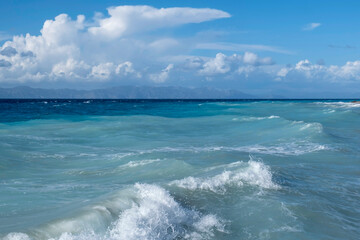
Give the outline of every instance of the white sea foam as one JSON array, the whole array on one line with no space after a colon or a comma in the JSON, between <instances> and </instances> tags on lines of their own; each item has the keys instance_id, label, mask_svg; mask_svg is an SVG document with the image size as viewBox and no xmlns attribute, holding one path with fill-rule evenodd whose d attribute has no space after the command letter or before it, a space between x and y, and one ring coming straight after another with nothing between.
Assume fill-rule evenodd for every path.
<instances>
[{"instance_id":1,"label":"white sea foam","mask_svg":"<svg viewBox=\"0 0 360 240\"><path fill-rule=\"evenodd\" d=\"M261 162L251 160L248 163L240 162L228 166L233 168L234 166L243 165L242 167L236 169L226 170L221 173L211 177L204 177L200 178L194 177L189 177L179 180L172 181L169 185L175 185L179 187L184 188L191 190L198 190L196 189L206 190L218 193L225 193L228 186L235 186L240 187L244 185L249 185L256 186L267 189L277 189L281 187L272 181L272 174L269 167Z\"/></svg>"},{"instance_id":2,"label":"white sea foam","mask_svg":"<svg viewBox=\"0 0 360 240\"><path fill-rule=\"evenodd\" d=\"M329 107L338 108L359 108L360 106L360 104L359 103L347 102L343 102L339 101L341 102L317 102L314 104L324 105Z\"/></svg>"},{"instance_id":3,"label":"white sea foam","mask_svg":"<svg viewBox=\"0 0 360 240\"><path fill-rule=\"evenodd\" d=\"M128 152L126 153L122 153L110 154L106 156L111 159L117 160L128 157L141 154L142 153L136 152Z\"/></svg>"},{"instance_id":4,"label":"white sea foam","mask_svg":"<svg viewBox=\"0 0 360 240\"><path fill-rule=\"evenodd\" d=\"M246 117L234 118L231 120L236 121L255 121L260 120L271 119L275 119L280 118L280 116L272 115L271 116L261 117Z\"/></svg>"},{"instance_id":5,"label":"white sea foam","mask_svg":"<svg viewBox=\"0 0 360 240\"><path fill-rule=\"evenodd\" d=\"M307 123L303 121L294 121L293 120L292 125L298 125L300 126L299 130L302 131L306 130L307 129L313 130L319 133L321 133L323 131L323 127L321 123L315 122Z\"/></svg>"},{"instance_id":6,"label":"white sea foam","mask_svg":"<svg viewBox=\"0 0 360 240\"><path fill-rule=\"evenodd\" d=\"M154 149L154 151L165 152L170 151L195 152L203 152L226 151L234 151L252 153L256 153L274 155L301 155L317 151L326 150L330 149L328 146L320 144L304 141L299 142L292 142L269 146L259 145L259 144L243 146L235 147L215 146L203 147L181 148L176 148L168 149L170 148L162 149Z\"/></svg>"},{"instance_id":7,"label":"white sea foam","mask_svg":"<svg viewBox=\"0 0 360 240\"><path fill-rule=\"evenodd\" d=\"M132 168L140 166L142 166L150 164L161 161L160 159L148 159L148 160L132 161L129 162L123 165L119 166L119 168Z\"/></svg>"},{"instance_id":8,"label":"white sea foam","mask_svg":"<svg viewBox=\"0 0 360 240\"><path fill-rule=\"evenodd\" d=\"M86 211L77 216L52 222L29 233L28 235L24 233L10 233L3 240L24 240L41 239L64 240L92 240L107 239L111 240L120 239L132 240L139 239L149 240L162 239L206 239L213 238L217 232L225 232L225 222L213 214L202 214L193 209L187 209L182 206L171 196L169 192L159 186L146 184L136 184L131 188L120 192L113 197L100 204L87 208Z\"/></svg>"},{"instance_id":9,"label":"white sea foam","mask_svg":"<svg viewBox=\"0 0 360 240\"><path fill-rule=\"evenodd\" d=\"M114 154L110 156L113 159L120 159L133 156L156 153L181 152L185 152L200 153L205 152L228 151L234 151L252 153L257 153L273 155L300 155L317 151L325 150L329 150L331 148L326 145L315 143L307 141L298 141L294 142L281 143L276 145L265 146L258 144L242 146L235 146L231 147L225 146L215 146L193 147L167 147L157 148L146 150L142 150L135 152ZM309 127L314 127L313 125L307 126L305 125L303 130Z\"/></svg>"},{"instance_id":10,"label":"white sea foam","mask_svg":"<svg viewBox=\"0 0 360 240\"><path fill-rule=\"evenodd\" d=\"M168 192L158 186L143 184L135 184L140 197L140 201L122 213L110 231L110 235L112 239L168 239L174 239L194 235L198 235L203 239L208 235L212 236L215 231L223 231L224 227L220 220L215 215L208 215L202 216L196 211L183 208L179 203L174 200Z\"/></svg>"},{"instance_id":11,"label":"white sea foam","mask_svg":"<svg viewBox=\"0 0 360 240\"><path fill-rule=\"evenodd\" d=\"M10 233L3 238L3 240L31 240L31 238L27 235L23 233L17 232L13 232L15 233Z\"/></svg>"},{"instance_id":12,"label":"white sea foam","mask_svg":"<svg viewBox=\"0 0 360 240\"><path fill-rule=\"evenodd\" d=\"M330 114L336 112L334 109L327 109L322 111L326 114Z\"/></svg>"},{"instance_id":13,"label":"white sea foam","mask_svg":"<svg viewBox=\"0 0 360 240\"><path fill-rule=\"evenodd\" d=\"M320 144L309 142L304 141L302 142L295 142L285 143L273 146L268 146L256 145L237 147L233 148L229 148L229 150L239 151L243 152L256 153L274 155L294 155L296 156L305 154L313 152L325 150L329 150L330 148L328 146Z\"/></svg>"}]
</instances>

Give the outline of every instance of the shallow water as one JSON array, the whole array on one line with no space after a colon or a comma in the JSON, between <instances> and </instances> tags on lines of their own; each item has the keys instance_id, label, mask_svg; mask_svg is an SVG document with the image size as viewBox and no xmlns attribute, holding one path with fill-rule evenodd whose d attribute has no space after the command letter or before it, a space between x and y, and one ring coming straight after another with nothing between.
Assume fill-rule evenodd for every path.
<instances>
[{"instance_id":1,"label":"shallow water","mask_svg":"<svg viewBox=\"0 0 360 240\"><path fill-rule=\"evenodd\" d=\"M360 239L360 105L345 101L153 101L131 100L127 101L101 100L0 100L0 238L7 239L247 239Z\"/></svg>"}]
</instances>

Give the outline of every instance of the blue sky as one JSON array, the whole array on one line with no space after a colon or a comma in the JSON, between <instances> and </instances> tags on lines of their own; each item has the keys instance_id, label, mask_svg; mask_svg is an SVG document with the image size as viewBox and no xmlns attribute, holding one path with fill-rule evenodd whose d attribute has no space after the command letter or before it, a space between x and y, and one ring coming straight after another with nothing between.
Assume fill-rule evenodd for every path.
<instances>
[{"instance_id":1,"label":"blue sky","mask_svg":"<svg viewBox=\"0 0 360 240\"><path fill-rule=\"evenodd\" d=\"M1 2L0 15L0 87L23 85L46 87L67 87L82 88L103 87L117 85L173 85L191 87L206 86L222 88L233 88L249 92L268 92L301 91L306 92L335 91L350 92L360 86L360 29L360 1L270 1L262 0L232 1L226 0L218 1L188 0L176 1L136 1L55 0L51 1L37 0L11 0ZM113 16L107 9L113 6ZM159 17L164 11L167 17ZM123 5L134 5L131 9ZM142 9L140 5L148 6Z\"/></svg>"}]
</instances>

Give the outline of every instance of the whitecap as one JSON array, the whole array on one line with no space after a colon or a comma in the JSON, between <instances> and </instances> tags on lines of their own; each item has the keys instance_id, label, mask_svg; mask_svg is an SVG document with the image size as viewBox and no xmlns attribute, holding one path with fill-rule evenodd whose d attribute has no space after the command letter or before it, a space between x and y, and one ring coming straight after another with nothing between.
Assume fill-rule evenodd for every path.
<instances>
[{"instance_id":1,"label":"whitecap","mask_svg":"<svg viewBox=\"0 0 360 240\"><path fill-rule=\"evenodd\" d=\"M272 115L271 116L259 117L248 117L234 118L231 120L236 121L256 121L261 120L272 119L276 119L280 118L280 116Z\"/></svg>"},{"instance_id":2,"label":"whitecap","mask_svg":"<svg viewBox=\"0 0 360 240\"><path fill-rule=\"evenodd\" d=\"M236 169L226 170L221 173L211 177L192 177L192 176L179 180L172 181L169 185L175 185L181 188L192 190L206 190L211 191L217 193L225 193L228 186L232 186L241 187L245 185L257 186L266 189L278 189L281 187L272 181L272 174L269 167L263 163L257 161L251 160L246 163L242 162L236 162L236 164L233 163L227 167L232 167L242 165L242 167Z\"/></svg>"},{"instance_id":3,"label":"whitecap","mask_svg":"<svg viewBox=\"0 0 360 240\"><path fill-rule=\"evenodd\" d=\"M132 168L140 166L142 166L150 164L161 161L160 159L148 159L148 160L132 161L129 162L123 165L119 166L119 168Z\"/></svg>"},{"instance_id":4,"label":"whitecap","mask_svg":"<svg viewBox=\"0 0 360 240\"><path fill-rule=\"evenodd\" d=\"M10 233L6 235L3 239L4 240L31 240L31 239L27 234L18 232L12 232L14 233Z\"/></svg>"},{"instance_id":5,"label":"whitecap","mask_svg":"<svg viewBox=\"0 0 360 240\"><path fill-rule=\"evenodd\" d=\"M296 141L290 142L282 143L275 145L266 146L258 144L241 146L235 146L231 147L225 146L215 146L193 147L170 147L156 148L148 150L141 150L137 152L127 153L121 153L113 155L114 158L118 158L120 159L128 156L148 154L160 152L160 153L175 152L188 152L197 153L206 152L227 151L229 152L234 151L252 153L256 153L274 155L300 155L313 152L324 150L328 150L331 148L326 145L315 143L307 141ZM321 128L321 126L315 125L315 127ZM314 125L311 125L307 127L314 127Z\"/></svg>"},{"instance_id":6,"label":"whitecap","mask_svg":"<svg viewBox=\"0 0 360 240\"><path fill-rule=\"evenodd\" d=\"M314 104L324 105L329 107L338 108L359 108L360 106L360 104L359 103L349 102L345 102L339 101L341 102L317 102Z\"/></svg>"},{"instance_id":7,"label":"whitecap","mask_svg":"<svg viewBox=\"0 0 360 240\"><path fill-rule=\"evenodd\" d=\"M136 184L135 186L140 197L140 201L129 209L120 214L119 218L114 224L109 232L111 239L126 239L130 240L135 239L176 239L182 237L186 238L193 235L200 236L203 240L205 236L213 236L215 231L224 231L224 224L214 215L202 215L196 211L184 208L164 189L154 185L142 184Z\"/></svg>"},{"instance_id":8,"label":"whitecap","mask_svg":"<svg viewBox=\"0 0 360 240\"><path fill-rule=\"evenodd\" d=\"M113 196L95 205L86 207L82 212L75 216L54 221L46 224L38 229L32 230L28 233L10 233L3 239L10 240L25 240L40 239L63 240L94 240L107 239L111 240L120 239L132 240L139 239L149 240L162 239L206 239L213 238L217 232L226 233L225 226L225 221L213 214L203 214L193 209L189 209L184 207L174 199L168 191L161 187L156 185L136 183L133 187L120 191Z\"/></svg>"},{"instance_id":9,"label":"whitecap","mask_svg":"<svg viewBox=\"0 0 360 240\"><path fill-rule=\"evenodd\" d=\"M228 148L229 150L245 152L252 153L256 153L274 155L294 155L296 156L305 154L313 152L325 150L329 150L330 148L326 145L315 143L303 141L301 142L294 142L284 143L273 146L254 145L238 147Z\"/></svg>"}]
</instances>

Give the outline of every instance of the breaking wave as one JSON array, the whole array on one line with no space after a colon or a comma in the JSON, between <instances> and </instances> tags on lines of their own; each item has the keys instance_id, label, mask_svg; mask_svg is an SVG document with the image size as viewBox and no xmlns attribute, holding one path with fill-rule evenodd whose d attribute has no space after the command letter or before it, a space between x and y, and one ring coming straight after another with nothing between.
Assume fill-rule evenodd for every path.
<instances>
[{"instance_id":1,"label":"breaking wave","mask_svg":"<svg viewBox=\"0 0 360 240\"><path fill-rule=\"evenodd\" d=\"M168 191L156 185L144 184L135 184L132 188L120 192L115 196L101 203L90 207L84 212L77 216L49 223L44 226L26 233L9 233L3 240L31 240L35 239L70 240L108 239L112 240L119 239L133 240L138 239L150 240L161 239L207 239L214 238L218 232L226 233L225 226L225 221L212 214L203 214L193 209L188 209L184 207L173 198Z\"/></svg>"},{"instance_id":2,"label":"breaking wave","mask_svg":"<svg viewBox=\"0 0 360 240\"><path fill-rule=\"evenodd\" d=\"M233 186L240 187L244 185L249 185L256 186L267 189L278 189L281 187L272 181L272 174L268 166L258 161L251 160L247 163L241 162L232 163L227 166L231 168L239 166L242 167L232 170L228 169L217 175L210 177L196 178L198 177L189 177L179 180L172 181L169 185L175 185L181 188L192 190L196 190L198 189L211 191L217 193L226 193L226 186Z\"/></svg>"},{"instance_id":3,"label":"breaking wave","mask_svg":"<svg viewBox=\"0 0 360 240\"><path fill-rule=\"evenodd\" d=\"M144 166L150 164L161 161L160 159L148 159L148 160L132 161L129 162L125 164L118 167L119 168L132 168L140 166Z\"/></svg>"},{"instance_id":4,"label":"breaking wave","mask_svg":"<svg viewBox=\"0 0 360 240\"><path fill-rule=\"evenodd\" d=\"M359 103L349 102L343 102L339 101L341 102L316 102L316 104L322 105L335 108L359 108L360 106L360 104Z\"/></svg>"}]
</instances>

